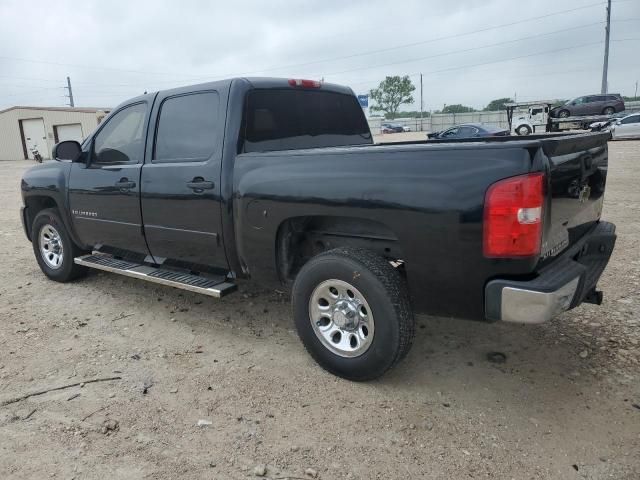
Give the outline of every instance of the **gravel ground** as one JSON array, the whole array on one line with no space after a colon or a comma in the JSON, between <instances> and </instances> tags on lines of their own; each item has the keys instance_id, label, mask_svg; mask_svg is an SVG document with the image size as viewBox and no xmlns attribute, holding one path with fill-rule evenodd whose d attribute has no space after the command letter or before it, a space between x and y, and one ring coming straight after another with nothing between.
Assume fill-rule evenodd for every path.
<instances>
[{"instance_id":1,"label":"gravel ground","mask_svg":"<svg viewBox=\"0 0 640 480\"><path fill-rule=\"evenodd\" d=\"M618 245L600 284L606 295L603 306L584 305L540 326L483 323L419 316L416 343L406 360L381 380L363 384L349 383L325 373L306 355L293 329L287 297L249 284L222 301L109 274L93 273L79 282L63 285L48 281L39 271L18 219L20 176L28 162L0 162L0 251L4 266L0 274L0 403L18 396L73 383L80 385L35 396L0 407L0 479L50 478L247 479L263 473L267 478L380 479L434 478L567 479L640 479L639 295L640 269L640 142L610 143L610 168L604 217L618 225ZM488 362L487 353L497 351L506 354L505 363ZM105 377L122 378L92 383L86 381Z\"/></svg>"}]
</instances>

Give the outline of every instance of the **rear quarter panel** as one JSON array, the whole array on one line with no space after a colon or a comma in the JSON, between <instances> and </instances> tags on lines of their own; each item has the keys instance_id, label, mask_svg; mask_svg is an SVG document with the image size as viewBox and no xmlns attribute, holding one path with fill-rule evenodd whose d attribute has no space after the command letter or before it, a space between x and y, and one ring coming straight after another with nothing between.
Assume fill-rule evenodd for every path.
<instances>
[{"instance_id":1,"label":"rear quarter panel","mask_svg":"<svg viewBox=\"0 0 640 480\"><path fill-rule=\"evenodd\" d=\"M429 313L474 318L483 318L483 288L486 281L495 275L515 275L531 272L535 260L514 260L485 259L482 254L482 223L484 196L488 186L498 180L542 168L526 148L501 145L481 145L477 144L372 146L264 153L243 154L236 156L233 181L233 215L238 254L246 274L263 282L273 283L278 281L276 262L276 237L279 226L287 219L300 216L323 215L370 219L386 225L397 237L405 261L409 284L416 309Z\"/></svg>"}]
</instances>

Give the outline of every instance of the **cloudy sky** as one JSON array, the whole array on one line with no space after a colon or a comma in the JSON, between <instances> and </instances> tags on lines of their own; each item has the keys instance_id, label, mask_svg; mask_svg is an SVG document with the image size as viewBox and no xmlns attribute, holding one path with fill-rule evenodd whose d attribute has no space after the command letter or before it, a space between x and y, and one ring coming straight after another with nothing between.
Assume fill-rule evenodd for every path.
<instances>
[{"instance_id":1,"label":"cloudy sky","mask_svg":"<svg viewBox=\"0 0 640 480\"><path fill-rule=\"evenodd\" d=\"M228 2L196 0L165 1L153 0L126 1L4 0L0 4L0 108L15 105L64 105L66 75L71 77L76 106L112 106L143 92L236 76L272 76L320 79L351 86L357 94L365 93L387 75L410 75L415 85L419 87L419 73L423 73L425 110L438 109L444 104L461 103L481 108L493 98L517 96L518 100L566 98L600 91L604 40L605 0L540 0L517 2L510 0L445 0L361 1L325 0L320 2L237 0ZM640 74L640 0L613 0L608 91L632 95ZM415 108L419 108L417 91Z\"/></svg>"}]
</instances>

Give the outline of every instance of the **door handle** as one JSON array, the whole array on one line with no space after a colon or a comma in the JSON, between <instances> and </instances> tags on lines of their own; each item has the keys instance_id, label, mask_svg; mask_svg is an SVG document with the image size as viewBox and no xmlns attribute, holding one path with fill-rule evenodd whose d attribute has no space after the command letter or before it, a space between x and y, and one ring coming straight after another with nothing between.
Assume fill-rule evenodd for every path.
<instances>
[{"instance_id":1,"label":"door handle","mask_svg":"<svg viewBox=\"0 0 640 480\"><path fill-rule=\"evenodd\" d=\"M214 182L204 180L202 177L195 177L191 182L187 182L187 187L192 189L196 192L199 193L205 190L209 190L214 188Z\"/></svg>"},{"instance_id":2,"label":"door handle","mask_svg":"<svg viewBox=\"0 0 640 480\"><path fill-rule=\"evenodd\" d=\"M115 186L119 188L121 190L126 190L134 188L136 186L136 182L130 181L126 178L122 178L117 182L116 181Z\"/></svg>"}]
</instances>

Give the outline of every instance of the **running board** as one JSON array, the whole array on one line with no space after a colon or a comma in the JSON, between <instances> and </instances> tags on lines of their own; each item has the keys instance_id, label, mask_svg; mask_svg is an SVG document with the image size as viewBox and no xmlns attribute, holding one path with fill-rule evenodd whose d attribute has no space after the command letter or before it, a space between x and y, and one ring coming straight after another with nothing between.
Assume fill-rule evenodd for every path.
<instances>
[{"instance_id":1,"label":"running board","mask_svg":"<svg viewBox=\"0 0 640 480\"><path fill-rule=\"evenodd\" d=\"M227 281L224 276L206 277L159 268L143 264L117 259L107 255L100 255L90 254L74 258L74 262L79 265L118 274L151 282L191 291L218 298L222 297L236 290L236 284Z\"/></svg>"}]
</instances>

